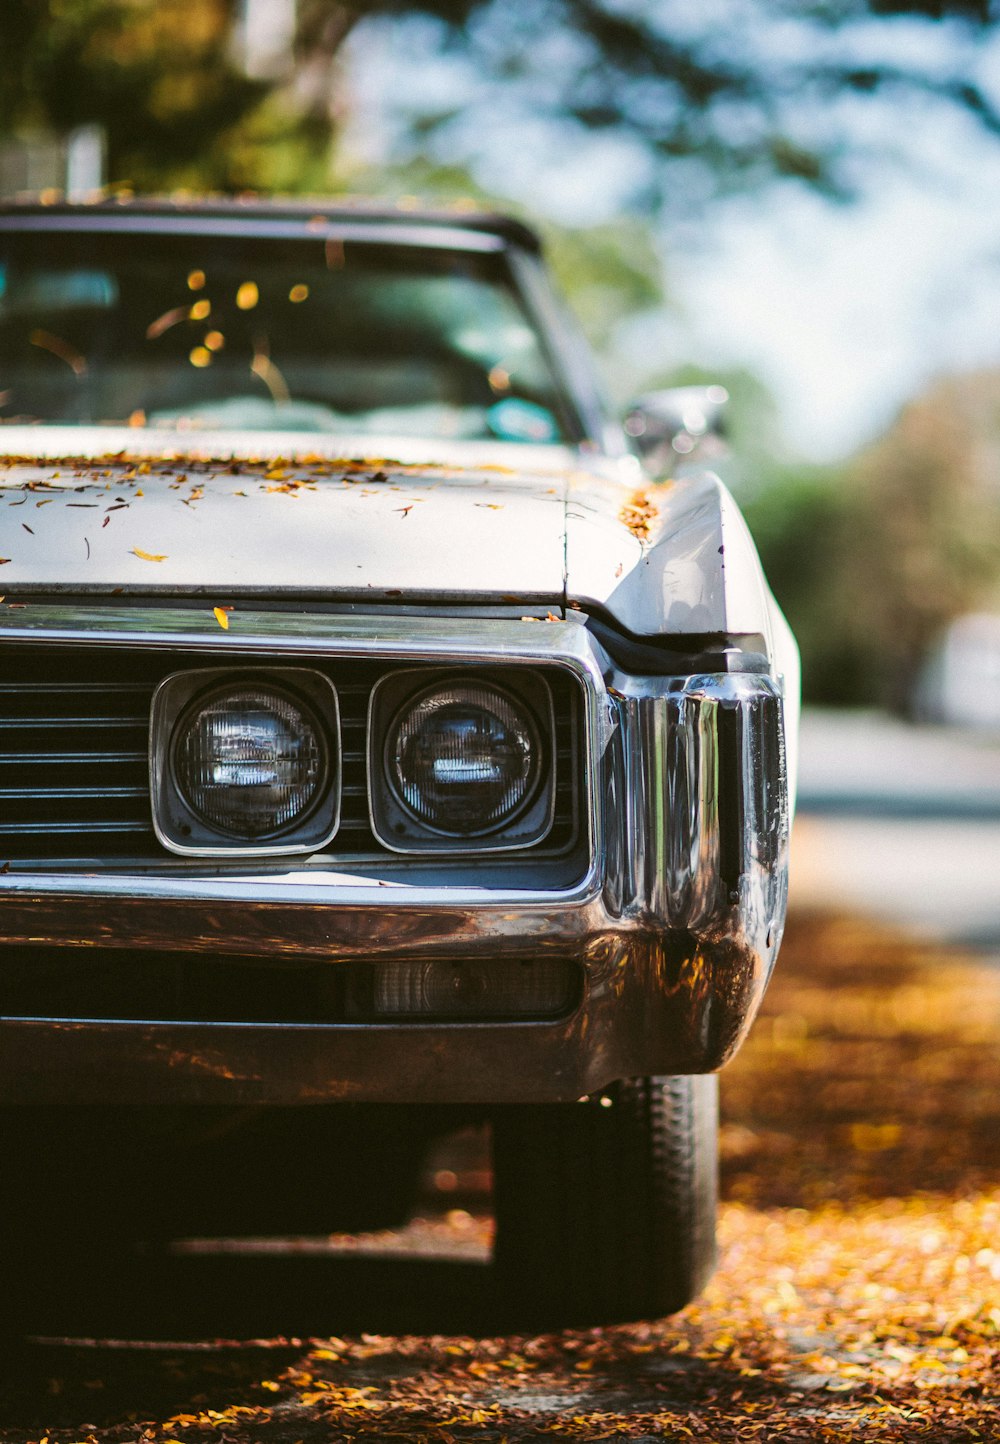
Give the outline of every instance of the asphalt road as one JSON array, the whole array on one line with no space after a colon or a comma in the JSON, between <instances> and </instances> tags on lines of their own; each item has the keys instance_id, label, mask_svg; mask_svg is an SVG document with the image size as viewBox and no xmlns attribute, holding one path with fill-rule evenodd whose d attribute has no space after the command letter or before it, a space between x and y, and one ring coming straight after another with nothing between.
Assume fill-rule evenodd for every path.
<instances>
[{"instance_id":1,"label":"asphalt road","mask_svg":"<svg viewBox=\"0 0 1000 1444\"><path fill-rule=\"evenodd\" d=\"M799 810L793 837L791 899L796 910L832 909L854 912L907 928L930 940L961 944L1000 957L1000 734L908 725L875 713L807 712L803 718Z\"/></svg>"}]
</instances>

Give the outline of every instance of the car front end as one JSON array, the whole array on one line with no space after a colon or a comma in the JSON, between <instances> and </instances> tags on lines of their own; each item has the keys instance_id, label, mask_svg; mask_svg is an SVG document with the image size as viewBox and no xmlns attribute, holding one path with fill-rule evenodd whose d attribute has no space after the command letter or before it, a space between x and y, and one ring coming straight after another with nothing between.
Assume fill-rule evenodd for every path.
<instances>
[{"instance_id":1,"label":"car front end","mask_svg":"<svg viewBox=\"0 0 1000 1444\"><path fill-rule=\"evenodd\" d=\"M714 1255L714 1077L749 1029L777 955L784 921L798 685L797 654L732 497L701 465L644 471L606 415L540 272L535 241L516 224L250 207L14 207L0 214L0 400L5 446L0 493L0 1103L43 1120L66 1108L121 1120L121 1109L298 1110L342 1120L345 1105L483 1110L495 1121L500 1259L569 1249L555 1280L585 1277L596 1239L574 1169L592 1154L595 1178L619 1177L652 1268L623 1264L580 1305L608 1316L678 1307L702 1284ZM638 1127L641 1188L619 1160ZM540 1221L538 1194L560 1201L549 1228Z\"/></svg>"}]
</instances>

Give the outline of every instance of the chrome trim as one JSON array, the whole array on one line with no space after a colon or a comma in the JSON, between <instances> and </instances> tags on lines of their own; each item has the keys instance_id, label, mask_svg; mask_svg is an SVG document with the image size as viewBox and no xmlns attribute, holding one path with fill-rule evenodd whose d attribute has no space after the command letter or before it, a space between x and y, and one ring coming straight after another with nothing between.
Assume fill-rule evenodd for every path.
<instances>
[{"instance_id":1,"label":"chrome trim","mask_svg":"<svg viewBox=\"0 0 1000 1444\"><path fill-rule=\"evenodd\" d=\"M313 854L330 843L340 828L342 801L342 762L343 752L339 700L335 684L323 673L304 668L253 668L242 674L236 670L208 668L171 673L160 681L154 690L150 706L148 751L149 765L149 792L153 830L162 847L181 857L244 858ZM239 681L241 676L288 687L294 696L295 678L304 673L315 688L329 693L330 715L317 717L325 727L328 756L328 786L332 799L332 824L317 837L305 842L228 845L196 845L178 842L164 826L166 772L173 772L172 755L177 722L203 685L207 691L216 682L232 683L233 689L246 684ZM179 685L193 683L195 692L176 704L168 694ZM190 814L196 815L173 776L168 784ZM301 833L309 820L309 815L289 833ZM220 831L203 822L206 831Z\"/></svg>"},{"instance_id":2,"label":"chrome trim","mask_svg":"<svg viewBox=\"0 0 1000 1444\"><path fill-rule=\"evenodd\" d=\"M324 215L321 224L312 224L309 217L275 219L257 216L217 216L193 214L137 213L92 210L88 211L32 214L10 211L0 214L0 232L138 234L148 239L162 235L205 236L234 236L244 240L291 239L321 244L328 239L387 246L398 245L413 249L450 250L483 253L501 253L510 244L498 233L442 223L414 224L401 215L398 221L350 221Z\"/></svg>"},{"instance_id":3,"label":"chrome trim","mask_svg":"<svg viewBox=\"0 0 1000 1444\"><path fill-rule=\"evenodd\" d=\"M554 706L550 688L543 678L538 678L545 690L545 708L548 725L548 744L552 757L551 777L547 783L548 799L544 825L535 835L509 842L502 841L503 825L494 830L500 839L491 843L491 835L478 833L463 837L439 832L429 824L424 824L434 846L406 846L388 839L380 828L375 814L376 740L373 728L373 721L377 694L386 683L391 683L403 673L379 679L372 688L367 714L366 733L366 751L369 778L368 811L372 832L377 841L389 851L400 855L430 858L437 856L478 856L531 849L544 841L552 829L556 810L557 762L557 742ZM381 737L379 781L395 794L385 757L391 721ZM464 679L461 675L441 683L442 689L472 678L480 685L473 672ZM431 681L426 687L420 687L411 695L410 704L434 687ZM504 690L502 684L490 681L489 685L502 694ZM397 712L397 716L408 703L404 702ZM400 805L409 811L404 802L399 798ZM518 821L516 813L511 821Z\"/></svg>"},{"instance_id":4,"label":"chrome trim","mask_svg":"<svg viewBox=\"0 0 1000 1444\"><path fill-rule=\"evenodd\" d=\"M646 937L652 964L674 998L673 1025L686 1042L676 1051L722 1063L736 1050L754 1018L776 958L784 926L788 891L789 799L781 686L766 674L726 674L667 679L614 675L610 684L620 725L605 768L606 812L619 823L609 831L604 904L620 926L631 923Z\"/></svg>"},{"instance_id":5,"label":"chrome trim","mask_svg":"<svg viewBox=\"0 0 1000 1444\"><path fill-rule=\"evenodd\" d=\"M584 723L580 746L587 756L600 756L606 745L611 724L600 657L585 627L579 621L547 622L486 618L322 614L278 611L266 612L238 611L230 614L230 628L222 634L209 604L204 608L34 605L13 611L0 607L0 643L36 648L42 644L180 652L192 657L245 657L250 662L267 656L271 663L346 658L410 662L445 667L481 667L483 663L538 669L556 665L575 679L583 691ZM143 891L150 881L165 884L164 897L207 897L198 887L209 879L191 877L151 879L141 873L103 874L100 881L117 895L154 896ZM588 768L581 800L582 847L593 860L599 835L598 794ZM85 877L48 872L0 874L0 904L13 879L36 882L46 889L54 878L63 888ZM336 878L336 887L358 884L354 876L311 872L294 874L286 898L303 898L301 887L324 877ZM258 895L232 879L219 896L251 901ZM415 889L443 902L457 896L454 887ZM372 889L393 881L387 875L370 881ZM274 885L274 877L259 879L261 885ZM3 917L0 911L0 942L3 938Z\"/></svg>"},{"instance_id":6,"label":"chrome trim","mask_svg":"<svg viewBox=\"0 0 1000 1444\"><path fill-rule=\"evenodd\" d=\"M765 672L646 678L621 673L583 626L454 619L245 616L242 635L211 636L214 619L159 611L106 615L99 633L66 624L52 608L25 627L0 614L0 634L27 645L56 640L233 654L346 655L566 667L585 691L586 750L593 763L584 806L591 860L584 876L564 890L408 883L409 860L373 863L374 875L308 871L223 878L186 869L181 875L9 873L0 877L0 943L200 952L231 952L260 959L373 960L510 958L532 953L576 961L584 968L585 998L573 1016L556 1024L306 1025L292 1027L10 1020L0 1024L0 1097L44 1102L77 1087L89 1098L135 1095L193 1101L314 1101L353 1098L484 1102L573 1098L626 1075L711 1071L732 1055L751 1023L778 951L787 896L788 800L781 686Z\"/></svg>"},{"instance_id":7,"label":"chrome trim","mask_svg":"<svg viewBox=\"0 0 1000 1444\"><path fill-rule=\"evenodd\" d=\"M153 602L130 605L80 605L52 602L0 606L0 642L37 646L39 642L77 646L124 647L230 656L234 653L374 657L394 660L472 664L483 660L541 665L549 661L561 662L591 680L600 693L605 691L600 660L587 633L582 612L563 622L503 617L414 615L402 609L392 614L365 615L294 610L254 610L252 604L229 613L229 628L223 634L214 615L214 595L199 605L179 607Z\"/></svg>"}]
</instances>

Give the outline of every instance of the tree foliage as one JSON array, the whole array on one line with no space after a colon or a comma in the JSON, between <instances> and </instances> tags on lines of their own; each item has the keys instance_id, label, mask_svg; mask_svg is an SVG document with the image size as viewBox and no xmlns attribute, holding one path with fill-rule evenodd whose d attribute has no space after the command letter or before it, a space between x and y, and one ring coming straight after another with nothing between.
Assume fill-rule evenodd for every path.
<instances>
[{"instance_id":1,"label":"tree foliage","mask_svg":"<svg viewBox=\"0 0 1000 1444\"><path fill-rule=\"evenodd\" d=\"M856 522L850 538L851 564L843 568L842 597L858 649L883 670L883 699L900 710L910 707L920 668L949 623L965 613L1000 601L1000 488L996 485L1000 458L1000 373L985 372L938 383L904 410L888 433L858 460L854 477Z\"/></svg>"},{"instance_id":2,"label":"tree foliage","mask_svg":"<svg viewBox=\"0 0 1000 1444\"><path fill-rule=\"evenodd\" d=\"M600 136L628 138L653 162L637 185L635 200L655 210L692 194L683 176L696 167L716 185L748 184L788 176L840 195L851 188L851 147L838 106L841 99L888 97L900 105L936 100L973 115L986 130L1000 137L1000 112L987 87L976 80L976 46L1000 20L990 0L759 0L706 0L693 7L637 0L379 0L340 0L359 15L427 16L439 23L441 44L466 57L484 85L456 114L447 109L421 118L453 130L455 119L468 131L531 116ZM948 44L930 53L892 42L906 21L934 30Z\"/></svg>"},{"instance_id":3,"label":"tree foliage","mask_svg":"<svg viewBox=\"0 0 1000 1444\"><path fill-rule=\"evenodd\" d=\"M828 703L884 703L903 713L914 707L917 680L930 652L951 622L968 612L1000 606L1000 372L990 371L939 382L905 408L883 437L837 473L789 467L773 473L769 485L747 500L746 512L775 592L799 637L808 699Z\"/></svg>"},{"instance_id":4,"label":"tree foliage","mask_svg":"<svg viewBox=\"0 0 1000 1444\"><path fill-rule=\"evenodd\" d=\"M0 69L0 130L15 134L40 129L64 133L81 124L99 122L106 134L112 180L144 184L171 175L180 180L195 157L200 157L210 184L217 167L213 152L221 137L262 105L267 88L239 73L230 58L231 6L227 0L33 0L4 0L2 23L6 62Z\"/></svg>"},{"instance_id":5,"label":"tree foliage","mask_svg":"<svg viewBox=\"0 0 1000 1444\"><path fill-rule=\"evenodd\" d=\"M848 179L835 109L841 96L933 96L975 116L983 128L1000 135L998 108L967 63L972 42L1000 24L991 0L721 0L698 8L636 0L300 0L294 78L250 79L235 65L231 44L236 0L4 0L1 22L6 61L0 73L0 134L36 125L60 131L98 121L108 136L112 181L162 185L177 181L226 186L316 183L315 164L336 128L335 61L344 41L357 25L423 20L436 26L439 45L465 56L482 83L463 116L487 118L500 104L589 134L626 137L651 160L635 198L653 208L672 198L685 160L726 184L787 175L835 192ZM891 27L907 20L949 32L955 63L894 60ZM447 127L457 116L431 109L411 119L422 127Z\"/></svg>"}]
</instances>

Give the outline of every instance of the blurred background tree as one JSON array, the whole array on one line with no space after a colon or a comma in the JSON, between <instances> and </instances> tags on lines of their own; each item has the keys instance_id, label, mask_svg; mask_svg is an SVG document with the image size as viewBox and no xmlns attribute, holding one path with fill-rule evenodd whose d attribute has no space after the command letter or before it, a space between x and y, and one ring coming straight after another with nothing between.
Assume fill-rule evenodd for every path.
<instances>
[{"instance_id":1,"label":"blurred background tree","mask_svg":"<svg viewBox=\"0 0 1000 1444\"><path fill-rule=\"evenodd\" d=\"M905 713L913 709L922 669L952 621L979 608L1000 612L1000 370L939 381L904 409L886 433L849 462L832 469L774 466L762 489L745 500L745 508L776 594L796 624L812 701L832 703L864 701Z\"/></svg>"},{"instance_id":2,"label":"blurred background tree","mask_svg":"<svg viewBox=\"0 0 1000 1444\"><path fill-rule=\"evenodd\" d=\"M105 134L110 181L141 185L183 184L196 167L203 186L219 174L219 151L265 103L270 86L239 71L230 52L233 16L229 0L157 0L153 3L112 0L5 0L0 26L6 62L0 69L0 129L9 134L25 134L35 130L64 133L86 124L98 124Z\"/></svg>"},{"instance_id":3,"label":"blurred background tree","mask_svg":"<svg viewBox=\"0 0 1000 1444\"><path fill-rule=\"evenodd\" d=\"M863 684L871 696L881 680L881 700L899 711L909 708L927 654L953 619L987 605L1000 605L1000 371L943 380L905 408L889 432L859 456L850 473L850 499L855 522L849 553L840 563L840 587L845 617L853 621L849 635L864 666ZM856 621L864 607L864 627Z\"/></svg>"},{"instance_id":4,"label":"blurred background tree","mask_svg":"<svg viewBox=\"0 0 1000 1444\"><path fill-rule=\"evenodd\" d=\"M904 411L885 436L849 464L820 466L789 457L767 388L749 371L663 365L650 341L670 291L662 218L701 217L718 197L791 183L843 203L863 187L873 145L862 117L889 103L900 114L962 114L984 135L1000 137L1000 98L978 61L981 43L1000 30L995 0L728 0L733 25L707 26L701 5L636 0L5 0L0 15L0 143L33 134L63 136L84 126L101 128L111 188L310 192L344 189L511 204L506 181L530 153L554 183L562 162L594 151L594 176L616 176L615 220L562 226L545 185L529 184L531 220L542 225L558 277L609 370L614 402L660 384L721 379L731 393L729 428L740 468L732 472L775 588L803 643L807 696L826 702L881 700L905 707L926 651L950 620L973 607L1000 605L997 478L1000 461L1000 374L938 384ZM408 36L428 79L393 115L393 132L367 164L356 155L374 99L358 91L350 65L351 47L389 32Z\"/></svg>"},{"instance_id":5,"label":"blurred background tree","mask_svg":"<svg viewBox=\"0 0 1000 1444\"><path fill-rule=\"evenodd\" d=\"M744 26L707 36L692 25L685 6L593 0L40 0L4 0L2 21L5 61L0 78L0 134L35 125L62 132L85 123L100 123L107 136L110 183L169 186L190 180L236 188L268 185L271 169L254 140L308 139L311 157L319 157L337 132L338 106L332 68L348 36L361 24L421 17L438 25L440 46L467 53L482 81L479 98L462 105L462 124L497 101L496 84L503 86L504 110L598 134L617 133L661 163L646 172L643 200L650 209L673 203L683 162L691 162L723 184L789 176L840 194L851 185L836 101L839 94L922 93L973 113L985 128L1000 135L1000 116L988 90L961 67L913 52L901 60L883 46L859 43L892 18L908 16L980 33L1000 24L993 0L746 0ZM240 49L249 15L290 15L287 44L280 45L283 23L268 22L276 39L271 65ZM460 118L430 102L411 121L424 134ZM279 95L283 118L267 107Z\"/></svg>"}]
</instances>

